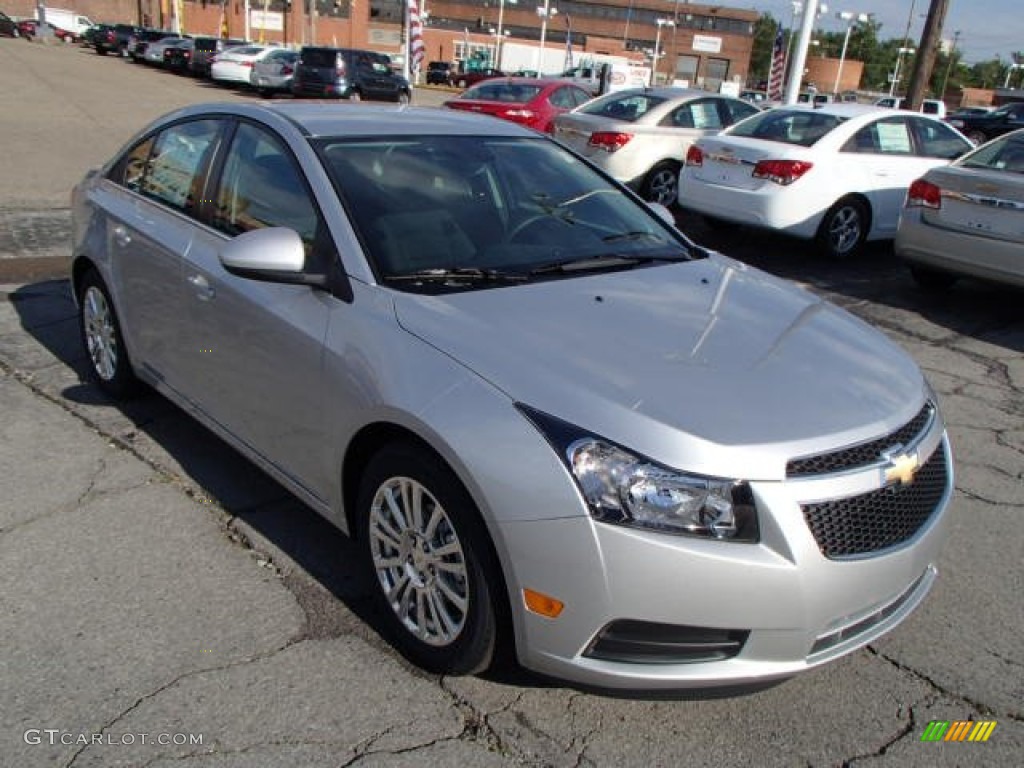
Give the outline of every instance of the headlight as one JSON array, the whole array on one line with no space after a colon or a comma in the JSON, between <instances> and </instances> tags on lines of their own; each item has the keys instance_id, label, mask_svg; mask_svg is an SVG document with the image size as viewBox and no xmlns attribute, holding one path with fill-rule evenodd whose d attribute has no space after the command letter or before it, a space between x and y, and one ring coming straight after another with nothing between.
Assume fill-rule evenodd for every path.
<instances>
[{"instance_id":1,"label":"headlight","mask_svg":"<svg viewBox=\"0 0 1024 768\"><path fill-rule=\"evenodd\" d=\"M737 542L756 542L758 538L757 515L749 485L742 481L711 478L688 474L659 465L600 438L590 435L580 436L580 431L551 416L520 406L523 411L562 455L593 516L603 522L657 530L662 532Z\"/></svg>"}]
</instances>

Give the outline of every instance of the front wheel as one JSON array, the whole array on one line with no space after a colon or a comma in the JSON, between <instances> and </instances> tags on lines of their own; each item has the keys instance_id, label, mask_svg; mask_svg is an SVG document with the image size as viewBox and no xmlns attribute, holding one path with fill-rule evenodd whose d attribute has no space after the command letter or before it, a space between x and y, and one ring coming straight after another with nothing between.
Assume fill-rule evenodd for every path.
<instances>
[{"instance_id":1,"label":"front wheel","mask_svg":"<svg viewBox=\"0 0 1024 768\"><path fill-rule=\"evenodd\" d=\"M827 211L822 221L817 234L818 249L826 256L836 259L844 259L855 255L861 248L867 236L869 221L868 209L863 202L855 198L846 198L838 202Z\"/></svg>"},{"instance_id":2,"label":"front wheel","mask_svg":"<svg viewBox=\"0 0 1024 768\"><path fill-rule=\"evenodd\" d=\"M351 90L347 97L350 102L362 102L362 94L357 90Z\"/></svg>"},{"instance_id":3,"label":"front wheel","mask_svg":"<svg viewBox=\"0 0 1024 768\"><path fill-rule=\"evenodd\" d=\"M108 290L102 279L95 270L89 270L82 279L79 298L79 323L82 340L89 360L91 372L100 388L115 398L127 398L138 390L138 382L131 367L118 318Z\"/></svg>"},{"instance_id":4,"label":"front wheel","mask_svg":"<svg viewBox=\"0 0 1024 768\"><path fill-rule=\"evenodd\" d=\"M678 165L669 161L664 161L654 166L647 174L642 184L640 192L642 198L649 202L659 203L668 207L674 206L677 202L678 184L680 170Z\"/></svg>"},{"instance_id":5,"label":"front wheel","mask_svg":"<svg viewBox=\"0 0 1024 768\"><path fill-rule=\"evenodd\" d=\"M484 525L473 502L451 470L429 452L412 444L399 443L385 447L369 462L360 487L358 506L360 546L374 585L374 598L379 604L391 641L407 658L428 671L449 674L473 674L489 666L497 649L497 613L495 601L500 589L496 560Z\"/></svg>"},{"instance_id":6,"label":"front wheel","mask_svg":"<svg viewBox=\"0 0 1024 768\"><path fill-rule=\"evenodd\" d=\"M411 95L408 91L403 91L398 94L397 101L399 105L409 105L411 102Z\"/></svg>"}]
</instances>

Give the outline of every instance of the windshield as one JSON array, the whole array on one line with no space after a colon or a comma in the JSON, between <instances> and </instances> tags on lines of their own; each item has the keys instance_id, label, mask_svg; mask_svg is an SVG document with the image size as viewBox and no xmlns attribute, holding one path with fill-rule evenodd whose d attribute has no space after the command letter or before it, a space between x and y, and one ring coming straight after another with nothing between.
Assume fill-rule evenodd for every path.
<instances>
[{"instance_id":1,"label":"windshield","mask_svg":"<svg viewBox=\"0 0 1024 768\"><path fill-rule=\"evenodd\" d=\"M844 118L818 111L774 109L751 117L735 125L726 132L730 135L753 138L808 147L812 145L843 122Z\"/></svg>"},{"instance_id":2,"label":"windshield","mask_svg":"<svg viewBox=\"0 0 1024 768\"><path fill-rule=\"evenodd\" d=\"M408 277L436 272L553 280L583 271L565 265L587 263L587 269L632 267L639 263L690 258L691 246L679 233L571 153L548 139L462 136L402 136L383 139L321 139L314 142L379 278L402 290L439 290L438 286L424 287Z\"/></svg>"}]
</instances>

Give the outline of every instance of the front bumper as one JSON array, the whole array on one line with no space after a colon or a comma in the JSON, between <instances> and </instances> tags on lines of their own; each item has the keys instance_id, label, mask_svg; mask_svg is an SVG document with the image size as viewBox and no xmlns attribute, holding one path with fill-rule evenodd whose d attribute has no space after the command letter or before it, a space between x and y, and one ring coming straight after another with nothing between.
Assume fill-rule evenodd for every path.
<instances>
[{"instance_id":1,"label":"front bumper","mask_svg":"<svg viewBox=\"0 0 1024 768\"><path fill-rule=\"evenodd\" d=\"M599 523L588 517L501 524L501 536L515 564L509 587L517 617L517 645L522 664L534 670L587 685L625 689L669 689L748 685L786 678L856 650L894 628L920 604L935 582L938 556L948 533L947 506L952 495L953 479L948 443L939 425L925 445L929 455L942 450L946 467L938 503L914 534L897 545L857 557L826 557L805 520L803 507L826 498L854 497L879 484L877 469L773 483L753 483L762 535L758 544L736 544L655 533ZM696 653L693 661L679 661L668 656L619 660L592 651L608 629L641 622L677 629L676 635L740 638L739 648L723 656ZM522 603L524 587L549 595L565 603L563 613L554 620L529 612Z\"/></svg>"}]
</instances>

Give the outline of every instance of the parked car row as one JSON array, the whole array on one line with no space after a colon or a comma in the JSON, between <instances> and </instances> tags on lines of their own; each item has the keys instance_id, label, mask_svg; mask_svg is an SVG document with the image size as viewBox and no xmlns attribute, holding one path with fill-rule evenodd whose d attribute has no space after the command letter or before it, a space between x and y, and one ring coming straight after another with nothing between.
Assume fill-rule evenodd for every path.
<instances>
[{"instance_id":1,"label":"parked car row","mask_svg":"<svg viewBox=\"0 0 1024 768\"><path fill-rule=\"evenodd\" d=\"M264 97L280 93L312 97L334 97L357 101L365 98L409 103L413 90L407 80L395 72L387 55L367 50L318 46L308 46L296 51L278 46L234 39L182 36L164 30L146 29L124 25L102 24L90 30L84 42L101 54L116 51L134 61L164 68L173 72L211 79L215 82L236 87L251 87Z\"/></svg>"}]
</instances>

